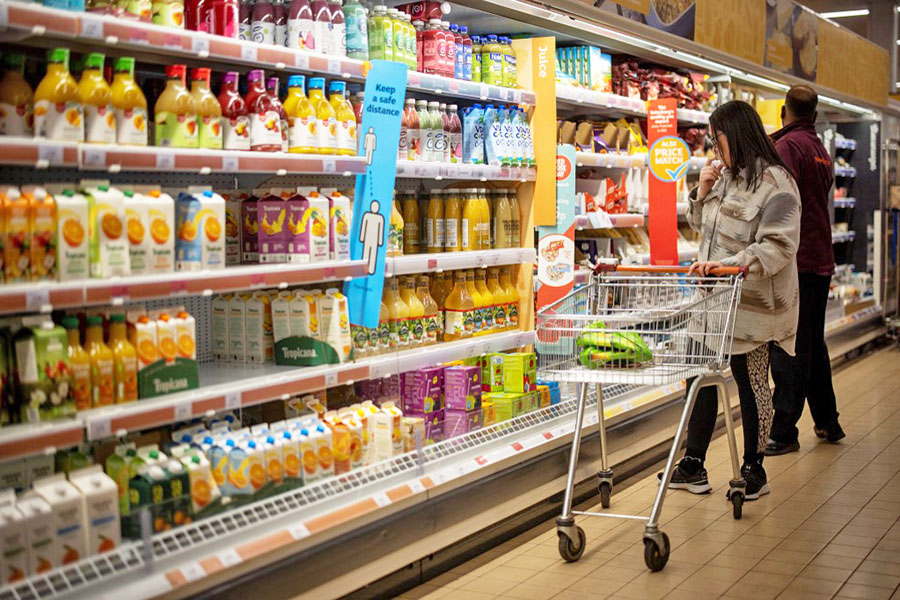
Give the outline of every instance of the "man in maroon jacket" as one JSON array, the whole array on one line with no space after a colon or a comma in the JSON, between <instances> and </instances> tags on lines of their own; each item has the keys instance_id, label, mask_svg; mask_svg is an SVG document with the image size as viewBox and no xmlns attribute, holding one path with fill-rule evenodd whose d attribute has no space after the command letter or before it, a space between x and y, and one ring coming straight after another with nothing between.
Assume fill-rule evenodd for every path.
<instances>
[{"instance_id":1,"label":"man in maroon jacket","mask_svg":"<svg viewBox=\"0 0 900 600\"><path fill-rule=\"evenodd\" d=\"M788 90L781 116L784 127L773 135L778 153L791 170L798 186L802 204L800 242L797 255L799 278L799 318L796 341L796 356L792 357L778 347L772 350L771 366L775 387L773 399L775 414L766 455L779 455L799 450L797 423L802 415L804 400L808 400L817 436L833 443L845 436L839 424L829 356L824 336L825 316L831 277L835 271L829 212L829 193L834 180L832 159L815 131L817 93L808 85L797 85Z\"/></svg>"}]
</instances>

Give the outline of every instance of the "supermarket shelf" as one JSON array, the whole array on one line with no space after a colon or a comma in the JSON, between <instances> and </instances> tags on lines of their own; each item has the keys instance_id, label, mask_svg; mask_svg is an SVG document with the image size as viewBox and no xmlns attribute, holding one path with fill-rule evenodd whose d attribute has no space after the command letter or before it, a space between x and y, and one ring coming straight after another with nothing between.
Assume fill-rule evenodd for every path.
<instances>
[{"instance_id":1,"label":"supermarket shelf","mask_svg":"<svg viewBox=\"0 0 900 600\"><path fill-rule=\"evenodd\" d=\"M303 264L244 265L222 269L193 272L177 272L155 275L62 282L35 282L0 286L0 314L23 312L49 312L54 309L104 304L121 304L126 301L140 301L156 298L180 297L187 295L210 295L214 293L245 289L283 287L352 278L366 274L366 263L362 260Z\"/></svg>"},{"instance_id":2,"label":"supermarket shelf","mask_svg":"<svg viewBox=\"0 0 900 600\"><path fill-rule=\"evenodd\" d=\"M388 258L386 265L388 276L414 274L428 272L496 266L529 263L534 263L536 255L534 248L510 248L489 250L410 255Z\"/></svg>"},{"instance_id":3,"label":"supermarket shelf","mask_svg":"<svg viewBox=\"0 0 900 600\"><path fill-rule=\"evenodd\" d=\"M835 148L838 149L854 150L857 148L857 144L856 140L847 138L839 139L841 138L835 140Z\"/></svg>"},{"instance_id":4,"label":"supermarket shelf","mask_svg":"<svg viewBox=\"0 0 900 600\"><path fill-rule=\"evenodd\" d=\"M676 212L680 219L686 217L687 212L689 204L686 202L676 202ZM649 205L644 205L642 211L645 216L649 216Z\"/></svg>"},{"instance_id":5,"label":"supermarket shelf","mask_svg":"<svg viewBox=\"0 0 900 600\"><path fill-rule=\"evenodd\" d=\"M621 214L593 213L589 213L584 215L576 215L575 220L575 226L576 230L632 227L639 227L645 225L645 217L642 215L629 213Z\"/></svg>"},{"instance_id":6,"label":"supermarket shelf","mask_svg":"<svg viewBox=\"0 0 900 600\"><path fill-rule=\"evenodd\" d=\"M855 231L850 230L842 232L836 231L832 231L832 239L833 243L841 243L855 240Z\"/></svg>"},{"instance_id":7,"label":"supermarket shelf","mask_svg":"<svg viewBox=\"0 0 900 600\"><path fill-rule=\"evenodd\" d=\"M450 164L431 162L397 161L397 177L418 178L432 178L436 180L451 179L490 181L534 181L536 174L536 169L532 168L485 165L463 164Z\"/></svg>"},{"instance_id":8,"label":"supermarket shelf","mask_svg":"<svg viewBox=\"0 0 900 600\"><path fill-rule=\"evenodd\" d=\"M637 168L646 167L647 153L638 153L632 154L576 152L576 167L624 168ZM705 157L691 157L690 161L689 172L699 171L706 164L707 160Z\"/></svg>"},{"instance_id":9,"label":"supermarket shelf","mask_svg":"<svg viewBox=\"0 0 900 600\"><path fill-rule=\"evenodd\" d=\"M646 101L639 99L625 97L610 93L589 90L557 83L556 90L557 101L606 113L624 114L636 116L643 116L647 115ZM709 119L709 112L685 109L678 109L677 114L679 121L690 123L707 124Z\"/></svg>"},{"instance_id":10,"label":"supermarket shelf","mask_svg":"<svg viewBox=\"0 0 900 600\"><path fill-rule=\"evenodd\" d=\"M78 167L80 163L80 145L76 143L41 141L31 138L26 138L2 136L0 140L0 164L33 167L40 169L45 169L51 167ZM23 4L20 6L31 6Z\"/></svg>"},{"instance_id":11,"label":"supermarket shelf","mask_svg":"<svg viewBox=\"0 0 900 600\"><path fill-rule=\"evenodd\" d=\"M84 440L84 424L79 420L69 420L56 422L7 425L0 429L0 456L4 462L10 460L36 454L54 454L57 448L66 448L81 444Z\"/></svg>"},{"instance_id":12,"label":"supermarket shelf","mask_svg":"<svg viewBox=\"0 0 900 600\"><path fill-rule=\"evenodd\" d=\"M826 338L838 336L856 327L870 323L881 318L882 311L882 307L876 304L846 316L830 321L825 324L825 332Z\"/></svg>"},{"instance_id":13,"label":"supermarket shelf","mask_svg":"<svg viewBox=\"0 0 900 600\"><path fill-rule=\"evenodd\" d=\"M834 206L837 208L851 208L855 207L856 200L852 197L847 197L843 198L834 198Z\"/></svg>"},{"instance_id":14,"label":"supermarket shelf","mask_svg":"<svg viewBox=\"0 0 900 600\"><path fill-rule=\"evenodd\" d=\"M439 95L468 98L478 100L533 105L536 101L535 93L531 91L451 78L430 74L411 71L407 75L407 86L408 90L427 92Z\"/></svg>"},{"instance_id":15,"label":"supermarket shelf","mask_svg":"<svg viewBox=\"0 0 900 600\"><path fill-rule=\"evenodd\" d=\"M856 169L853 167L844 167L836 165L834 168L835 172L835 176L840 177L856 177Z\"/></svg>"}]
</instances>

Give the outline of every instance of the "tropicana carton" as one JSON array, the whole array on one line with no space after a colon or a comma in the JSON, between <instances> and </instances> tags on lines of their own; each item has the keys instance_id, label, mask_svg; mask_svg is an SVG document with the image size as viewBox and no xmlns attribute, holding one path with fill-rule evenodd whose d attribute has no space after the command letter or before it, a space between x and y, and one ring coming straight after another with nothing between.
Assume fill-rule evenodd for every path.
<instances>
[{"instance_id":1,"label":"tropicana carton","mask_svg":"<svg viewBox=\"0 0 900 600\"><path fill-rule=\"evenodd\" d=\"M68 188L54 194L57 206L57 269L59 281L71 281L87 279L90 275L88 223L89 223L89 207L87 198L82 194Z\"/></svg>"},{"instance_id":2,"label":"tropicana carton","mask_svg":"<svg viewBox=\"0 0 900 600\"><path fill-rule=\"evenodd\" d=\"M90 208L89 218L91 278L105 278L130 275L130 261L129 244L125 229L125 197L122 192L106 183L82 182L84 186L83 192L88 199Z\"/></svg>"}]
</instances>

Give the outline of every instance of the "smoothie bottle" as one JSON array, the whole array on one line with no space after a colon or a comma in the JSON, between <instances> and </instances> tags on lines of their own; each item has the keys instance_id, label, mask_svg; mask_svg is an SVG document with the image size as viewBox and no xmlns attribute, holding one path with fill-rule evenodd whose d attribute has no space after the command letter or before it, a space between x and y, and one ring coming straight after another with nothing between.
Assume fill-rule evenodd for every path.
<instances>
[{"instance_id":1,"label":"smoothie bottle","mask_svg":"<svg viewBox=\"0 0 900 600\"><path fill-rule=\"evenodd\" d=\"M252 41L252 27L253 5L252 0L240 0L239 9L239 13L238 36L240 40L247 41Z\"/></svg>"},{"instance_id":2,"label":"smoothie bottle","mask_svg":"<svg viewBox=\"0 0 900 600\"><path fill-rule=\"evenodd\" d=\"M391 35L392 61L405 63L406 58L405 30L398 10L391 8L386 12L391 25Z\"/></svg>"},{"instance_id":3,"label":"smoothie bottle","mask_svg":"<svg viewBox=\"0 0 900 600\"><path fill-rule=\"evenodd\" d=\"M486 287L490 292L494 303L493 316L494 330L501 331L508 329L507 314L507 299L505 291L499 286L498 275L498 269L494 267L487 268L486 283Z\"/></svg>"},{"instance_id":4,"label":"smoothie bottle","mask_svg":"<svg viewBox=\"0 0 900 600\"><path fill-rule=\"evenodd\" d=\"M222 149L223 143L221 119L222 111L220 103L210 90L209 84L210 78L210 68L197 68L192 70L191 77L191 94L195 101L198 129L198 144L199 148Z\"/></svg>"},{"instance_id":5,"label":"smoothie bottle","mask_svg":"<svg viewBox=\"0 0 900 600\"><path fill-rule=\"evenodd\" d=\"M313 24L312 37L312 45L307 45L306 49L315 52L329 54L331 38L331 12L326 0L310 0Z\"/></svg>"},{"instance_id":6,"label":"smoothie bottle","mask_svg":"<svg viewBox=\"0 0 900 600\"><path fill-rule=\"evenodd\" d=\"M478 205L480 210L480 245L481 249L492 249L491 230L491 207L487 197L487 188L478 188L476 196L478 201Z\"/></svg>"},{"instance_id":7,"label":"smoothie bottle","mask_svg":"<svg viewBox=\"0 0 900 600\"><path fill-rule=\"evenodd\" d=\"M251 21L251 40L256 43L260 44L271 45L275 44L275 11L272 5L272 0L256 0L253 9Z\"/></svg>"},{"instance_id":8,"label":"smoothie bottle","mask_svg":"<svg viewBox=\"0 0 900 600\"><path fill-rule=\"evenodd\" d=\"M335 113L337 138L337 155L357 155L357 122L352 107L346 98L346 81L331 81L329 85L329 101Z\"/></svg>"},{"instance_id":9,"label":"smoothie bottle","mask_svg":"<svg viewBox=\"0 0 900 600\"><path fill-rule=\"evenodd\" d=\"M423 66L424 60L423 51L424 47L423 40L425 29L425 23L421 20L416 20L412 22L415 32L416 65L416 70L419 72L423 72Z\"/></svg>"},{"instance_id":10,"label":"smoothie bottle","mask_svg":"<svg viewBox=\"0 0 900 600\"><path fill-rule=\"evenodd\" d=\"M246 102L240 95L238 89L238 82L239 74L235 72L227 72L224 76L218 100L221 108L222 116L222 138L223 148L227 150L250 150L250 120L248 116Z\"/></svg>"},{"instance_id":11,"label":"smoothie bottle","mask_svg":"<svg viewBox=\"0 0 900 600\"><path fill-rule=\"evenodd\" d=\"M515 283L513 267L501 267L498 282L505 292L507 309L506 312L508 329L519 329L519 294Z\"/></svg>"},{"instance_id":12,"label":"smoothie bottle","mask_svg":"<svg viewBox=\"0 0 900 600\"><path fill-rule=\"evenodd\" d=\"M212 7L212 0L187 0L184 6L184 25L186 29L194 31L199 31L207 33L213 33L209 26L210 22L209 18L210 10Z\"/></svg>"},{"instance_id":13,"label":"smoothie bottle","mask_svg":"<svg viewBox=\"0 0 900 600\"><path fill-rule=\"evenodd\" d=\"M444 163L451 163L450 130L450 118L447 112L447 105L444 103L439 103L439 114L441 121L441 149L442 151L440 160Z\"/></svg>"},{"instance_id":14,"label":"smoothie bottle","mask_svg":"<svg viewBox=\"0 0 900 600\"><path fill-rule=\"evenodd\" d=\"M420 118L416 107L416 103L414 99L406 99L405 113L408 113L408 122L407 126L408 140L408 160L421 160L422 149L421 142L421 127Z\"/></svg>"},{"instance_id":15,"label":"smoothie bottle","mask_svg":"<svg viewBox=\"0 0 900 600\"><path fill-rule=\"evenodd\" d=\"M477 269L475 275L475 286L483 301L481 313L482 321L482 331L486 334L495 332L494 314L495 310L495 299L492 293L486 285L486 269Z\"/></svg>"},{"instance_id":16,"label":"smoothie bottle","mask_svg":"<svg viewBox=\"0 0 900 600\"><path fill-rule=\"evenodd\" d=\"M472 331L473 335L484 335L484 322L483 317L485 306L485 300L476 287L474 281L475 279L473 270L466 270L465 274L467 291L473 300L472 319Z\"/></svg>"},{"instance_id":17,"label":"smoothie bottle","mask_svg":"<svg viewBox=\"0 0 900 600\"><path fill-rule=\"evenodd\" d=\"M84 115L78 86L69 71L69 50L65 48L57 48L47 51L47 72L35 91L34 126L35 136L55 141L84 142Z\"/></svg>"},{"instance_id":18,"label":"smoothie bottle","mask_svg":"<svg viewBox=\"0 0 900 600\"><path fill-rule=\"evenodd\" d=\"M290 75L288 82L288 96L284 103L284 109L288 119L289 135L289 153L315 153L317 148L317 125L315 112L312 104L306 96L304 90L306 79L304 75Z\"/></svg>"},{"instance_id":19,"label":"smoothie bottle","mask_svg":"<svg viewBox=\"0 0 900 600\"><path fill-rule=\"evenodd\" d=\"M423 73L438 74L443 74L443 63L446 53L444 33L441 27L440 19L431 19L422 34L422 69Z\"/></svg>"},{"instance_id":20,"label":"smoothie bottle","mask_svg":"<svg viewBox=\"0 0 900 600\"><path fill-rule=\"evenodd\" d=\"M454 69L453 76L457 79L464 79L465 50L463 44L463 39L459 31L459 27L455 24L450 24L449 28L454 40Z\"/></svg>"},{"instance_id":21,"label":"smoothie bottle","mask_svg":"<svg viewBox=\"0 0 900 600\"><path fill-rule=\"evenodd\" d=\"M155 107L155 137L157 146L181 148L198 148L196 105L194 98L185 86L186 65L167 65L166 70L167 83L164 90L157 100Z\"/></svg>"},{"instance_id":22,"label":"smoothie bottle","mask_svg":"<svg viewBox=\"0 0 900 600\"><path fill-rule=\"evenodd\" d=\"M453 273L453 289L447 296L444 305L445 320L444 329L444 341L453 341L471 337L473 332L472 313L474 309L474 302L467 289L465 271L459 270Z\"/></svg>"},{"instance_id":23,"label":"smoothie bottle","mask_svg":"<svg viewBox=\"0 0 900 600\"><path fill-rule=\"evenodd\" d=\"M457 28L462 39L462 79L472 81L473 57L473 42L468 33L468 27L461 25Z\"/></svg>"},{"instance_id":24,"label":"smoothie bottle","mask_svg":"<svg viewBox=\"0 0 900 600\"><path fill-rule=\"evenodd\" d=\"M280 117L280 130L282 143L281 146L281 151L288 152L288 122L286 113L281 102L279 93L280 81L277 77L269 77L267 81L267 91Z\"/></svg>"},{"instance_id":25,"label":"smoothie bottle","mask_svg":"<svg viewBox=\"0 0 900 600\"><path fill-rule=\"evenodd\" d=\"M521 247L520 234L520 209L516 193L513 189L507 194L507 198L510 208L509 235L510 247Z\"/></svg>"},{"instance_id":26,"label":"smoothie bottle","mask_svg":"<svg viewBox=\"0 0 900 600\"><path fill-rule=\"evenodd\" d=\"M117 144L122 145L146 146L148 142L148 119L146 98L134 78L134 58L128 57L121 57L116 60L114 80L112 86L112 101L115 109Z\"/></svg>"},{"instance_id":27,"label":"smoothie bottle","mask_svg":"<svg viewBox=\"0 0 900 600\"><path fill-rule=\"evenodd\" d=\"M285 48L287 40L287 11L284 0L274 0L273 6L274 14L274 45Z\"/></svg>"},{"instance_id":28,"label":"smoothie bottle","mask_svg":"<svg viewBox=\"0 0 900 600\"><path fill-rule=\"evenodd\" d=\"M264 70L253 70L248 73L248 91L245 99L250 119L250 138L251 150L258 151L276 152L281 150L282 146L281 127L281 118L277 107L272 98L266 91Z\"/></svg>"},{"instance_id":29,"label":"smoothie bottle","mask_svg":"<svg viewBox=\"0 0 900 600\"><path fill-rule=\"evenodd\" d=\"M390 279L388 296L386 300L390 313L391 350L403 350L408 348L410 344L409 313L409 307L402 299L399 293L398 278L394 277Z\"/></svg>"},{"instance_id":30,"label":"smoothie bottle","mask_svg":"<svg viewBox=\"0 0 900 600\"><path fill-rule=\"evenodd\" d=\"M367 21L368 34L369 54L369 59L378 59L391 60L393 55L392 52L392 37L389 41L385 35L386 28L390 32L390 22L387 16L387 8L383 5L376 5L373 9Z\"/></svg>"},{"instance_id":31,"label":"smoothie bottle","mask_svg":"<svg viewBox=\"0 0 900 600\"><path fill-rule=\"evenodd\" d=\"M496 192L492 198L492 216L491 227L493 244L493 248L507 248L512 247L512 220L510 207L506 192L501 190Z\"/></svg>"},{"instance_id":32,"label":"smoothie bottle","mask_svg":"<svg viewBox=\"0 0 900 600\"><path fill-rule=\"evenodd\" d=\"M473 35L471 38L472 44L472 58L471 62L472 66L472 76L471 80L474 82L482 82L482 37Z\"/></svg>"},{"instance_id":33,"label":"smoothie bottle","mask_svg":"<svg viewBox=\"0 0 900 600\"><path fill-rule=\"evenodd\" d=\"M210 22L211 32L218 35L234 39L239 37L240 33L240 9L238 0L213 0L211 10L208 11L208 21Z\"/></svg>"},{"instance_id":34,"label":"smoothie bottle","mask_svg":"<svg viewBox=\"0 0 900 600\"><path fill-rule=\"evenodd\" d=\"M486 37L482 45L481 82L494 85L503 85L503 48L498 42L497 35L491 34Z\"/></svg>"},{"instance_id":35,"label":"smoothie bottle","mask_svg":"<svg viewBox=\"0 0 900 600\"><path fill-rule=\"evenodd\" d=\"M138 397L137 374L137 356L134 346L127 340L125 314L110 314L109 341L113 354L114 366L115 400L116 404L136 401Z\"/></svg>"},{"instance_id":36,"label":"smoothie bottle","mask_svg":"<svg viewBox=\"0 0 900 600\"><path fill-rule=\"evenodd\" d=\"M410 15L402 12L402 14L406 31L406 63L410 71L416 70L418 62L417 55L417 34L415 26L412 23Z\"/></svg>"},{"instance_id":37,"label":"smoothie bottle","mask_svg":"<svg viewBox=\"0 0 900 600\"><path fill-rule=\"evenodd\" d=\"M91 370L92 407L96 408L100 406L107 406L115 403L115 396L114 355L112 351L103 341L103 332L102 317L98 315L91 315L86 318L85 346L90 358Z\"/></svg>"},{"instance_id":38,"label":"smoothie bottle","mask_svg":"<svg viewBox=\"0 0 900 600\"><path fill-rule=\"evenodd\" d=\"M430 149L430 161L435 162L439 162L443 161L444 145L444 135L443 123L439 109L440 103L436 101L427 102L432 143Z\"/></svg>"},{"instance_id":39,"label":"smoothie bottle","mask_svg":"<svg viewBox=\"0 0 900 600\"><path fill-rule=\"evenodd\" d=\"M515 51L511 45L511 39L505 36L499 39L502 45L503 63L503 76L502 78L504 87L517 87L517 74L516 55Z\"/></svg>"},{"instance_id":40,"label":"smoothie bottle","mask_svg":"<svg viewBox=\"0 0 900 600\"><path fill-rule=\"evenodd\" d=\"M346 48L347 44L346 35L346 26L345 19L341 4L341 0L333 0L328 2L332 25L330 31L331 37L330 50L329 54L336 56L346 56Z\"/></svg>"},{"instance_id":41,"label":"smoothie bottle","mask_svg":"<svg viewBox=\"0 0 900 600\"><path fill-rule=\"evenodd\" d=\"M336 154L338 149L337 128L336 117L334 109L324 95L324 78L317 77L309 79L309 98L316 112L317 150L319 154Z\"/></svg>"},{"instance_id":42,"label":"smoothie bottle","mask_svg":"<svg viewBox=\"0 0 900 600\"><path fill-rule=\"evenodd\" d=\"M76 316L68 316L63 318L62 323L66 330L68 339L68 347L69 365L72 372L72 389L77 411L86 410L92 408L91 367L91 359L89 354L80 344L79 322Z\"/></svg>"},{"instance_id":43,"label":"smoothie bottle","mask_svg":"<svg viewBox=\"0 0 900 600\"><path fill-rule=\"evenodd\" d=\"M449 127L449 136L450 162L455 163L462 163L462 127L458 112L458 107L454 104L448 105Z\"/></svg>"},{"instance_id":44,"label":"smoothie bottle","mask_svg":"<svg viewBox=\"0 0 900 600\"><path fill-rule=\"evenodd\" d=\"M454 73L456 57L456 42L454 34L450 29L450 23L447 21L441 21L441 28L444 34L444 40L445 54L443 57L443 68L441 74L447 77L454 77Z\"/></svg>"},{"instance_id":45,"label":"smoothie bottle","mask_svg":"<svg viewBox=\"0 0 900 600\"><path fill-rule=\"evenodd\" d=\"M401 117L401 124L400 135L398 145L398 160L401 161L409 160L409 131L410 105L412 105L414 110L414 99L407 99Z\"/></svg>"},{"instance_id":46,"label":"smoothie bottle","mask_svg":"<svg viewBox=\"0 0 900 600\"><path fill-rule=\"evenodd\" d=\"M154 0L151 6L152 20L154 24L168 27L184 29L184 5L183 0Z\"/></svg>"},{"instance_id":47,"label":"smoothie bottle","mask_svg":"<svg viewBox=\"0 0 900 600\"><path fill-rule=\"evenodd\" d=\"M3 56L4 73L0 83L0 135L23 136L32 136L34 128L34 92L24 77L24 54L17 52L5 52Z\"/></svg>"},{"instance_id":48,"label":"smoothie bottle","mask_svg":"<svg viewBox=\"0 0 900 600\"><path fill-rule=\"evenodd\" d=\"M433 136L434 132L431 129L431 120L427 108L427 100L417 100L415 103L415 108L419 124L418 133L418 144L414 159L418 161L431 161L433 158L433 149L434 141ZM410 140L411 147L415 142L414 138ZM430 141L430 150L429 147L429 139Z\"/></svg>"},{"instance_id":49,"label":"smoothie bottle","mask_svg":"<svg viewBox=\"0 0 900 600\"><path fill-rule=\"evenodd\" d=\"M311 49L309 45L314 45L312 36L313 28L312 12L310 6L309 0L292 0L290 6L288 17L288 27L286 44L288 48L297 49Z\"/></svg>"},{"instance_id":50,"label":"smoothie bottle","mask_svg":"<svg viewBox=\"0 0 900 600\"><path fill-rule=\"evenodd\" d=\"M356 0L349 0L343 7L343 15L345 20L346 32L346 54L349 58L361 60L369 60L368 25L366 15L366 9Z\"/></svg>"}]
</instances>

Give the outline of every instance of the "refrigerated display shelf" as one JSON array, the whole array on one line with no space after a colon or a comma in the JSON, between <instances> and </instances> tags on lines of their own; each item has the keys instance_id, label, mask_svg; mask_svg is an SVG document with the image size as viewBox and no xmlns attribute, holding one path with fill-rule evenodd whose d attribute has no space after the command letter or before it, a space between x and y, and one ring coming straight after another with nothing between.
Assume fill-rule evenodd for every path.
<instances>
[{"instance_id":1,"label":"refrigerated display shelf","mask_svg":"<svg viewBox=\"0 0 900 600\"><path fill-rule=\"evenodd\" d=\"M856 140L847 138L839 138L835 140L835 148L838 149L855 150L857 146Z\"/></svg>"},{"instance_id":2,"label":"refrigerated display shelf","mask_svg":"<svg viewBox=\"0 0 900 600\"><path fill-rule=\"evenodd\" d=\"M576 107L580 109L593 110L606 114L624 114L634 116L647 116L646 100L626 97L611 93L595 91L557 83L556 90L557 103L562 103L570 108ZM698 124L708 124L710 113L703 111L678 108L677 113L679 122Z\"/></svg>"},{"instance_id":3,"label":"refrigerated display shelf","mask_svg":"<svg viewBox=\"0 0 900 600\"><path fill-rule=\"evenodd\" d=\"M882 313L882 307L876 304L846 316L830 321L825 324L825 332L826 338L835 336L845 332L859 325L871 322L879 318Z\"/></svg>"},{"instance_id":4,"label":"refrigerated display shelf","mask_svg":"<svg viewBox=\"0 0 900 600\"><path fill-rule=\"evenodd\" d=\"M634 227L642 227L645 223L645 219L644 215L630 213L612 214L608 214L604 212L592 212L587 214L575 216L575 225L576 231L584 230L597 229Z\"/></svg>"},{"instance_id":5,"label":"refrigerated display shelf","mask_svg":"<svg viewBox=\"0 0 900 600\"><path fill-rule=\"evenodd\" d=\"M851 178L856 176L856 168L852 167L845 167L836 165L834 168L835 176L840 177L851 177Z\"/></svg>"},{"instance_id":6,"label":"refrigerated display shelf","mask_svg":"<svg viewBox=\"0 0 900 600\"><path fill-rule=\"evenodd\" d=\"M850 230L848 231L832 231L832 242L836 244L837 243L841 243L851 241L855 239L855 231Z\"/></svg>"},{"instance_id":7,"label":"refrigerated display shelf","mask_svg":"<svg viewBox=\"0 0 900 600\"><path fill-rule=\"evenodd\" d=\"M389 276L413 274L428 272L533 263L536 256L534 248L506 248L489 250L407 255L387 258L386 269Z\"/></svg>"},{"instance_id":8,"label":"refrigerated display shelf","mask_svg":"<svg viewBox=\"0 0 900 600\"><path fill-rule=\"evenodd\" d=\"M837 208L851 208L855 207L856 200L852 197L846 197L842 198L834 198L834 206Z\"/></svg>"},{"instance_id":9,"label":"refrigerated display shelf","mask_svg":"<svg viewBox=\"0 0 900 600\"><path fill-rule=\"evenodd\" d=\"M448 179L477 180L483 182L490 181L533 181L536 176L536 169L525 167L465 164L451 164L430 162L397 161L397 176L407 178L432 178L436 180Z\"/></svg>"}]
</instances>

